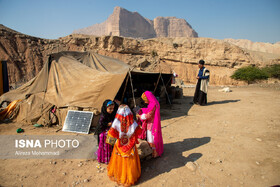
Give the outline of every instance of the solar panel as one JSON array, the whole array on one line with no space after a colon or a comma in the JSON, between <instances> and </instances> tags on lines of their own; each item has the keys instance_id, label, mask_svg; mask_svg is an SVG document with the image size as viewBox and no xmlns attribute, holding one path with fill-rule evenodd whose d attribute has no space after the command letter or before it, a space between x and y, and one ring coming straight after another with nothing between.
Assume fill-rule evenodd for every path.
<instances>
[{"instance_id":1,"label":"solar panel","mask_svg":"<svg viewBox=\"0 0 280 187\"><path fill-rule=\"evenodd\" d=\"M69 110L66 117L62 131L71 132L81 133L88 134L89 132L89 130L93 116L93 112L83 111L79 111Z\"/></svg>"}]
</instances>

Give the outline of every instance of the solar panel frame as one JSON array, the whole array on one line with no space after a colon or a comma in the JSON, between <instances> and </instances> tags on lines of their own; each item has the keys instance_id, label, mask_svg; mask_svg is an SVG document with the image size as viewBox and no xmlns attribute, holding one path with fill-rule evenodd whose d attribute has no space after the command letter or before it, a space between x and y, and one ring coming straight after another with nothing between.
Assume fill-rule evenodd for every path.
<instances>
[{"instance_id":1,"label":"solar panel frame","mask_svg":"<svg viewBox=\"0 0 280 187\"><path fill-rule=\"evenodd\" d=\"M68 110L67 115L65 119L62 131L67 132L72 132L85 134L89 134L89 131L91 124L93 116L93 112L88 111L84 111ZM83 128L84 126L84 129L81 129ZM82 125L82 128L81 127Z\"/></svg>"}]
</instances>

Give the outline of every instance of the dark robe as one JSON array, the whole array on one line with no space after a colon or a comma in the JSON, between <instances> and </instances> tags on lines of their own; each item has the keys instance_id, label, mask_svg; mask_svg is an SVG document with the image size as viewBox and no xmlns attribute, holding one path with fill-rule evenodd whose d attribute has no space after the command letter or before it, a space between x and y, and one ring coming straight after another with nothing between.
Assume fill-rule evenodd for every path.
<instances>
[{"instance_id":1,"label":"dark robe","mask_svg":"<svg viewBox=\"0 0 280 187\"><path fill-rule=\"evenodd\" d=\"M207 93L203 92L201 89L201 80L204 79L204 80L207 79L209 80L209 70L208 70L204 67L199 70L198 77L200 77L197 82L196 88L194 96L193 101L194 104L205 105L207 105ZM204 74L204 69L205 69L205 73ZM205 74L208 74L206 77Z\"/></svg>"},{"instance_id":2,"label":"dark robe","mask_svg":"<svg viewBox=\"0 0 280 187\"><path fill-rule=\"evenodd\" d=\"M201 83L201 79L198 79L194 96L193 101L194 104L205 105L207 104L207 94L200 90Z\"/></svg>"}]
</instances>

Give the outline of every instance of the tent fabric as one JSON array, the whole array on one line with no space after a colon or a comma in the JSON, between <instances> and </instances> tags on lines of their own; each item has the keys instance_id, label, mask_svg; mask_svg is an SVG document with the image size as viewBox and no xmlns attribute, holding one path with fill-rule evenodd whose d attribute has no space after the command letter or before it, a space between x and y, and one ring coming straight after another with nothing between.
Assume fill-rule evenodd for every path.
<instances>
[{"instance_id":1,"label":"tent fabric","mask_svg":"<svg viewBox=\"0 0 280 187\"><path fill-rule=\"evenodd\" d=\"M30 95L42 92L46 89L46 87L48 79L48 63L45 63L45 64L40 72L32 79L20 87L14 90L12 90L4 94L0 97L0 101L1 103L4 101L12 102L12 101L20 99L24 99Z\"/></svg>"},{"instance_id":2,"label":"tent fabric","mask_svg":"<svg viewBox=\"0 0 280 187\"><path fill-rule=\"evenodd\" d=\"M86 52L59 52L51 55L38 75L24 85L17 89L3 95L0 101L11 101L19 99L24 99L30 95L46 91L45 100L50 103L59 107L71 106L90 107L99 109L105 99L113 99L120 87L128 71L130 66L120 61L94 53Z\"/></svg>"},{"instance_id":3,"label":"tent fabric","mask_svg":"<svg viewBox=\"0 0 280 187\"><path fill-rule=\"evenodd\" d=\"M104 100L109 99L114 99L126 76L130 66L118 60L90 52L71 52L63 52L51 54L40 72L31 80L17 89L11 91L4 94L0 97L0 102L6 101L11 102L15 100L22 99L18 118L19 118L27 122L32 122L40 116L42 111L44 111L54 105L58 107L73 107L92 108L100 111L100 109ZM32 118L28 117L32 113ZM41 107L44 102L44 108Z\"/></svg>"},{"instance_id":4,"label":"tent fabric","mask_svg":"<svg viewBox=\"0 0 280 187\"><path fill-rule=\"evenodd\" d=\"M77 60L65 55L60 57L58 63L52 63L50 68L49 77L46 95L46 100L55 105L59 107L68 106L91 107L95 108L100 109L104 100L109 99L113 99L117 93L127 73L129 66L125 65L118 64L114 66L107 66L110 64L110 60L104 57L98 58L100 55L93 54L91 55L86 54L86 56L83 56L82 60L88 64L77 63Z\"/></svg>"},{"instance_id":5,"label":"tent fabric","mask_svg":"<svg viewBox=\"0 0 280 187\"><path fill-rule=\"evenodd\" d=\"M113 100L117 95L118 91L124 86L123 84L124 80L131 68L129 65L116 59L104 56L91 52L78 52L68 51L50 54L42 69L35 77L25 84L18 88L3 94L0 98L1 105L4 101L11 102L15 100L22 100L18 103L17 110L16 122L35 123L39 120L44 121L48 113L53 106L57 106L56 114L60 124L63 124L65 118L68 110L72 108L73 109L92 111L96 114L100 111L103 101L107 99ZM158 80L158 73L153 73L141 72L137 70L133 70L131 75L136 74L140 77L134 77L134 82L147 82L151 83L153 79ZM167 82L172 74L166 74L167 78ZM148 89L142 85L141 89ZM97 124L97 117L93 119Z\"/></svg>"}]
</instances>

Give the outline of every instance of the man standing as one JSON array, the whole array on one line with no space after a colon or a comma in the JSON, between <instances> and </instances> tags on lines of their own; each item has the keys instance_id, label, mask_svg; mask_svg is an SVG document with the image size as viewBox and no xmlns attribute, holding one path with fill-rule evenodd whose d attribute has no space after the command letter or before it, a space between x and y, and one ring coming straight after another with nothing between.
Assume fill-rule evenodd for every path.
<instances>
[{"instance_id":1,"label":"man standing","mask_svg":"<svg viewBox=\"0 0 280 187\"><path fill-rule=\"evenodd\" d=\"M193 101L194 104L205 105L207 104L207 90L209 79L210 72L204 66L205 63L204 60L200 60L198 65L199 69L198 75L197 78L198 79L194 96Z\"/></svg>"}]
</instances>

